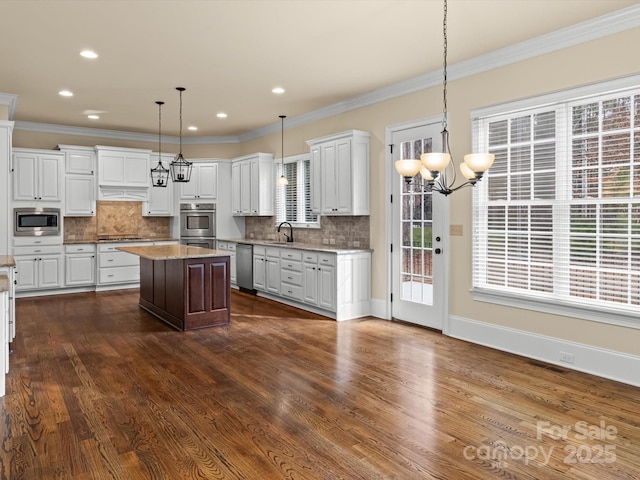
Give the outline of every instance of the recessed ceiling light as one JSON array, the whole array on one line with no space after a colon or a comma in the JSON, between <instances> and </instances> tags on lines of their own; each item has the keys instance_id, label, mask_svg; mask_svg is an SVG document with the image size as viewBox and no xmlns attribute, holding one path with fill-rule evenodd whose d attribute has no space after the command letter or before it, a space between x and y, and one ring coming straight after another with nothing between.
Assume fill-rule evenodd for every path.
<instances>
[{"instance_id":1,"label":"recessed ceiling light","mask_svg":"<svg viewBox=\"0 0 640 480\"><path fill-rule=\"evenodd\" d=\"M227 114L223 112L220 112L215 115L219 118L227 118L228 115Z\"/></svg>"},{"instance_id":2,"label":"recessed ceiling light","mask_svg":"<svg viewBox=\"0 0 640 480\"><path fill-rule=\"evenodd\" d=\"M60 92L59 90L59 95L67 97L69 97L73 96L73 93L71 91L67 90L61 90Z\"/></svg>"},{"instance_id":3,"label":"recessed ceiling light","mask_svg":"<svg viewBox=\"0 0 640 480\"><path fill-rule=\"evenodd\" d=\"M85 58L92 59L98 58L98 54L93 51L89 50L84 50L80 52L80 55Z\"/></svg>"},{"instance_id":4,"label":"recessed ceiling light","mask_svg":"<svg viewBox=\"0 0 640 480\"><path fill-rule=\"evenodd\" d=\"M198 127L196 126L188 126L188 130L193 131L197 131L198 129Z\"/></svg>"},{"instance_id":5,"label":"recessed ceiling light","mask_svg":"<svg viewBox=\"0 0 640 480\"><path fill-rule=\"evenodd\" d=\"M285 89L281 87L276 87L272 89L272 92L275 94L283 94L285 91Z\"/></svg>"},{"instance_id":6,"label":"recessed ceiling light","mask_svg":"<svg viewBox=\"0 0 640 480\"><path fill-rule=\"evenodd\" d=\"M96 120L100 118L99 115L93 114L91 114L87 116L89 119Z\"/></svg>"}]
</instances>

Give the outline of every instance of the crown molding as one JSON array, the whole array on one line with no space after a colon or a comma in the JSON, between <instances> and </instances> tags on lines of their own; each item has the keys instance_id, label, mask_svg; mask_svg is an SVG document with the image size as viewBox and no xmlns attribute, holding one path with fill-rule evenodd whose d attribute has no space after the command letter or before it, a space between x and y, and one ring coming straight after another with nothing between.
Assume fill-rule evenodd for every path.
<instances>
[{"instance_id":1,"label":"crown molding","mask_svg":"<svg viewBox=\"0 0 640 480\"><path fill-rule=\"evenodd\" d=\"M4 105L8 106L8 119L11 120L13 119L15 112L18 95L5 93L0 93L0 105Z\"/></svg>"},{"instance_id":2,"label":"crown molding","mask_svg":"<svg viewBox=\"0 0 640 480\"><path fill-rule=\"evenodd\" d=\"M536 57L632 29L640 27L640 5L634 5L629 7L519 43L467 60L448 66L448 76L450 80L460 79ZM442 72L432 71L334 104L287 119L286 128L292 128L308 124L334 116L439 85L442 80ZM138 133L17 121L14 129L50 133L55 133L137 141L156 141L158 136ZM182 144L206 144L239 143L280 132L281 128L280 121L236 136L191 137L182 139ZM13 118L17 95L11 99L9 120ZM178 143L178 137L162 137L166 143ZM0 94L0 105L5 96L10 97L10 94Z\"/></svg>"}]
</instances>

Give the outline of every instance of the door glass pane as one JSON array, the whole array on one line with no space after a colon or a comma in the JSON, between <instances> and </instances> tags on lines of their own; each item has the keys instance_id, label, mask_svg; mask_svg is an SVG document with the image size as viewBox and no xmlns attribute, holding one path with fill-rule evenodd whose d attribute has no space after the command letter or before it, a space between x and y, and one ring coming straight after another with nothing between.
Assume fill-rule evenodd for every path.
<instances>
[{"instance_id":1,"label":"door glass pane","mask_svg":"<svg viewBox=\"0 0 640 480\"><path fill-rule=\"evenodd\" d=\"M403 300L429 305L433 304L433 297L432 244L432 194L431 189L423 179L419 173L410 185L402 180L403 187L401 195L402 243L401 279L402 285L401 294ZM401 153L402 159L411 158L420 158L421 153L432 152L432 138L415 140L401 143Z\"/></svg>"}]
</instances>

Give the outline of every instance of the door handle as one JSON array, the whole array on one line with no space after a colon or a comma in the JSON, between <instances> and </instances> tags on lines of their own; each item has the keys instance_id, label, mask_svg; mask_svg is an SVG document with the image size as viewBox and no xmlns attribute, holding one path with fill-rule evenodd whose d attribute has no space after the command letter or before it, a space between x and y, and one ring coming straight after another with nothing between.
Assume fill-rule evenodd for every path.
<instances>
[{"instance_id":1,"label":"door handle","mask_svg":"<svg viewBox=\"0 0 640 480\"><path fill-rule=\"evenodd\" d=\"M440 248L436 248L435 250L435 254L441 254L441 250Z\"/></svg>"}]
</instances>

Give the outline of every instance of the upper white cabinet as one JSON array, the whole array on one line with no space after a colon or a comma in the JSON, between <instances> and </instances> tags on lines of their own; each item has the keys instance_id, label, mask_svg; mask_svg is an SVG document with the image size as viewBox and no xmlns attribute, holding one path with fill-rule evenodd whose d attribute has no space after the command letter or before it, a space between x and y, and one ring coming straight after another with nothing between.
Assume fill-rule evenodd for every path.
<instances>
[{"instance_id":1,"label":"upper white cabinet","mask_svg":"<svg viewBox=\"0 0 640 480\"><path fill-rule=\"evenodd\" d=\"M274 216L274 188L275 180L273 170L273 154L265 153L257 153L233 159L232 168L232 214L238 216Z\"/></svg>"},{"instance_id":2,"label":"upper white cabinet","mask_svg":"<svg viewBox=\"0 0 640 480\"><path fill-rule=\"evenodd\" d=\"M42 202L60 202L62 198L62 184L64 153L48 150L38 150L13 148L13 201Z\"/></svg>"},{"instance_id":3,"label":"upper white cabinet","mask_svg":"<svg viewBox=\"0 0 640 480\"><path fill-rule=\"evenodd\" d=\"M313 212L325 215L369 215L369 173L370 169L369 148L370 133L363 131L352 130L307 141L311 152L311 198Z\"/></svg>"},{"instance_id":4,"label":"upper white cabinet","mask_svg":"<svg viewBox=\"0 0 640 480\"><path fill-rule=\"evenodd\" d=\"M180 183L181 187L181 200L217 200L218 172L218 164L211 162L201 162L193 161L193 168L190 181L186 183Z\"/></svg>"},{"instance_id":5,"label":"upper white cabinet","mask_svg":"<svg viewBox=\"0 0 640 480\"><path fill-rule=\"evenodd\" d=\"M174 200L175 184L169 179L166 187L158 187L150 186L148 192L147 201L143 203L142 212L143 216L174 216ZM171 154L161 154L162 162L165 168L168 168L169 164L175 157ZM151 156L151 166L156 167L158 160L158 154L154 152Z\"/></svg>"},{"instance_id":6,"label":"upper white cabinet","mask_svg":"<svg viewBox=\"0 0 640 480\"><path fill-rule=\"evenodd\" d=\"M63 145L58 145L58 149L65 155L65 191L64 216L95 216L96 206L95 167L96 161L96 155L94 147L87 147Z\"/></svg>"},{"instance_id":7,"label":"upper white cabinet","mask_svg":"<svg viewBox=\"0 0 640 480\"><path fill-rule=\"evenodd\" d=\"M132 149L116 147L96 146L98 171L99 199L147 200L147 190L150 186L150 150L140 149Z\"/></svg>"}]
</instances>

